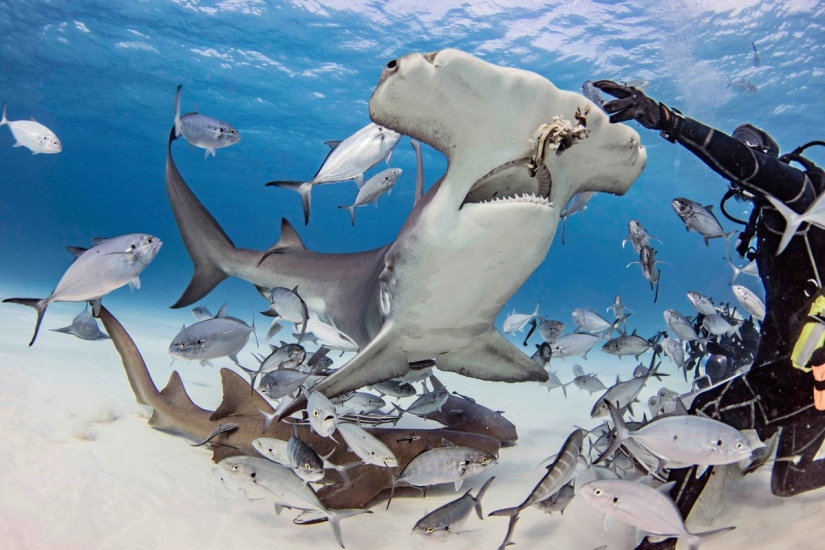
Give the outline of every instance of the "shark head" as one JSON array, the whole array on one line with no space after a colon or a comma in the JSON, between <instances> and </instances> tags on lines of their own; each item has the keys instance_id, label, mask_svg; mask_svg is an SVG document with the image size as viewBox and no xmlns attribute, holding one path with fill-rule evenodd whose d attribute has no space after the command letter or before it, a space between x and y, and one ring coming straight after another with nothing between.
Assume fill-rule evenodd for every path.
<instances>
[{"instance_id":1,"label":"shark head","mask_svg":"<svg viewBox=\"0 0 825 550\"><path fill-rule=\"evenodd\" d=\"M515 161L528 161L536 152L535 134L542 124L551 124L555 116L577 124L576 114L586 112L584 125L587 134L569 147L544 154L543 164L549 174L550 185L549 196L543 192L547 182L529 175L516 176L517 165L501 174L508 181L503 191L510 196L536 193L545 195L561 209L578 192L593 191L623 194L638 177L646 164L646 152L636 131L625 125L609 123L608 116L581 94L559 90L548 80L533 72L496 66L460 50L446 49L428 54L413 53L387 63L370 101L370 115L373 121L424 142L445 154L450 164L450 171L462 174L452 182L450 193L455 201L462 203L468 198L473 202L502 197L502 181L488 187L488 193L479 193L479 181Z\"/></svg>"}]
</instances>

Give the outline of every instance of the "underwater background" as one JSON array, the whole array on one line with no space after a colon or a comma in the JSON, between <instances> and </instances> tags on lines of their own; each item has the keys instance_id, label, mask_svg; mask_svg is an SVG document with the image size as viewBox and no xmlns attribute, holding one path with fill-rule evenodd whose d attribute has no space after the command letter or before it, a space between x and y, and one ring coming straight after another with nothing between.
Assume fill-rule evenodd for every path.
<instances>
[{"instance_id":1,"label":"underwater background","mask_svg":"<svg viewBox=\"0 0 825 550\"><path fill-rule=\"evenodd\" d=\"M102 301L111 311L140 320L170 341L182 323L192 324L190 309L168 310L190 282L192 266L171 213L164 180L166 141L173 123L175 87L182 83L182 114L193 110L229 122L241 133L241 141L209 158L180 139L172 147L180 173L237 246L265 250L278 240L281 217L291 220L308 249L327 253L374 249L393 240L413 206L415 156L406 136L396 147L390 166L404 169L391 194L357 210L355 226L339 205L352 204L358 188L350 181L314 188L312 217L305 227L298 194L263 185L270 180L310 180L328 152L323 141L344 139L369 123L367 103L386 62L410 52L460 48L495 64L534 71L564 90L580 92L585 80L648 80L647 95L727 133L745 121L770 132L785 153L807 141L825 139L825 4L817 1L711 1L565 2L416 0L376 1L149 0L137 2L0 1L0 100L6 103L9 120L35 119L55 132L64 146L61 154L33 156L26 148L17 148L7 127L0 128L0 297L47 297L72 260L65 246L90 246L92 238L143 232L160 237L164 247L141 276L141 290L118 289ZM623 198L597 193L583 213L569 217L562 245L560 228L547 258L499 315L498 328L511 310L529 314L540 300L539 315L564 321L572 329L571 310L584 306L603 314L617 293L634 312L627 324L646 338L666 328L661 312L669 307L692 315L686 292L695 289L718 302L736 303L729 284L732 275L724 242L716 238L706 247L700 235L687 231L669 203L677 196L712 205L726 231L742 228L723 218L718 205L727 183L684 149L635 124L649 155L646 169ZM32 310L4 303L0 315L14 320L16 331L0 334L0 362L38 361L39 349L97 346L43 330L34 349L25 349L36 317ZM663 243L654 243L662 271L658 300L640 271L631 247L621 248L629 219L637 219ZM214 312L227 301L230 314L250 322L251 311L265 310L265 302L249 283L229 278L202 301ZM83 306L58 302L48 309L43 329L64 326ZM423 145L427 189L441 176L447 164L441 153ZM585 364L587 372L616 361L596 348ZM158 357L162 386L170 359L163 343L147 353ZM177 367L198 370L194 375L215 385L218 372L192 364ZM740 274L736 282L764 296L759 279ZM550 363L566 382L577 359ZM729 202L731 213L745 219L750 204ZM805 154L825 166L825 150L814 147ZM758 88L753 93L731 84L742 78ZM260 338L269 321L256 313ZM628 378L635 362L624 361L622 376ZM755 67L752 44L759 50L760 63ZM123 372L113 373L127 392ZM521 348L524 332L512 338ZM332 548L325 529L320 538ZM382 162L366 176L386 168ZM67 369L75 355L66 353Z\"/></svg>"}]
</instances>

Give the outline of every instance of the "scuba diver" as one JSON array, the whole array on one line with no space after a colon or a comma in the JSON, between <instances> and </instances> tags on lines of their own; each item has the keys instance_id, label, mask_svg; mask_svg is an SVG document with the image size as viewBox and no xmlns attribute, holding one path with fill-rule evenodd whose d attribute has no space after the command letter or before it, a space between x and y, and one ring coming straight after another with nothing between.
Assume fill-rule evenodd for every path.
<instances>
[{"instance_id":1,"label":"scuba diver","mask_svg":"<svg viewBox=\"0 0 825 550\"><path fill-rule=\"evenodd\" d=\"M679 143L728 181L731 187L722 202L733 196L751 201L754 206L745 230L740 233L736 248L740 256L756 262L765 291L766 316L761 326L761 336L752 367L746 374L733 378L698 395L691 405L691 413L700 412L739 429L755 429L763 442L781 429L771 480L771 493L780 496L791 496L825 486L825 459L815 460L825 440L825 412L815 407L815 400L825 408L825 359L825 298L821 278L825 273L825 229L804 222L793 235L787 247L778 253L787 221L770 201L780 202L798 214L804 213L825 190L825 172L800 154L811 144L825 145L821 142L812 142L784 156L779 156L779 147L767 133L749 124L741 124L730 136L690 118L653 100L638 89L603 80L593 83L597 88L617 98L603 105L612 123L635 120L648 129L659 130L661 136L673 143ZM670 470L669 479L677 482L672 494L683 516L687 517L711 476L711 468L696 479L694 467ZM638 549L675 549L676 538L653 544L645 539ZM756 236L755 250L749 243Z\"/></svg>"}]
</instances>

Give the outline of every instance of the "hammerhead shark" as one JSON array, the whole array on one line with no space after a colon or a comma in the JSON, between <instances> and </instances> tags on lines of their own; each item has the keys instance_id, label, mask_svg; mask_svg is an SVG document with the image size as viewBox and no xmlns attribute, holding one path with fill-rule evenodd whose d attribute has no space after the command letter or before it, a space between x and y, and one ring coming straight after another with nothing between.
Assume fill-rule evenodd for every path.
<instances>
[{"instance_id":1,"label":"hammerhead shark","mask_svg":"<svg viewBox=\"0 0 825 550\"><path fill-rule=\"evenodd\" d=\"M294 425L283 422L272 422L265 430L265 419L262 413L272 414L275 409L256 391L250 391L250 384L233 371L225 368L220 371L224 397L218 409L211 411L199 407L190 400L177 371L173 371L165 388L159 392L134 342L120 323L104 306L98 314L122 360L127 377L138 403L150 406L153 410L149 423L152 427L181 433L195 439L204 440L220 426L231 423L238 427L213 437L210 442L215 462L236 455L260 456L251 443L258 437L267 437L288 440L296 429L297 436L320 455L331 454L328 459L335 464L344 464L360 460L355 454L328 438L320 437L306 425ZM454 445L471 447L496 455L500 448L500 440L488 436L445 429L417 430L389 428L366 429L391 449L398 460L397 474L415 457L430 448L441 446L445 440ZM382 491L393 487L391 469L365 464L352 468L348 474L353 486L325 478L327 485L317 493L327 508L335 509L362 507Z\"/></svg>"},{"instance_id":2,"label":"hammerhead shark","mask_svg":"<svg viewBox=\"0 0 825 550\"><path fill-rule=\"evenodd\" d=\"M427 54L414 53L388 63L368 104L371 120L427 144L447 155L448 171L415 206L394 242L377 249L353 254L325 254L307 250L292 226L283 219L280 240L266 252L237 248L183 180L172 158L170 136L166 172L167 189L176 221L195 268L192 281L174 307L185 307L202 298L224 279L234 275L261 287L297 287L308 308L329 320L362 347L358 355L316 387L329 397L407 373L410 363L436 358L437 368L484 380L511 382L547 380L547 373L493 327L499 311L545 258L555 234L562 208L577 192L590 191L624 194L646 164L646 153L635 130L625 125L610 125L607 116L580 94L558 90L549 80L529 71L498 67L459 50L447 49ZM299 398L283 414L290 414L305 405Z\"/></svg>"}]
</instances>

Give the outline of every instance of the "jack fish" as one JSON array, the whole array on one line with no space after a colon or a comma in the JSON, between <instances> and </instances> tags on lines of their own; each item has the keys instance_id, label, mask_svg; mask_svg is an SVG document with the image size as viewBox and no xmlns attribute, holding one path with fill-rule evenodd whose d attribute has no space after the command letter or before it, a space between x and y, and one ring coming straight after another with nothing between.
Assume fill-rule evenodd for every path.
<instances>
[{"instance_id":1,"label":"jack fish","mask_svg":"<svg viewBox=\"0 0 825 550\"><path fill-rule=\"evenodd\" d=\"M62 152L62 144L55 134L47 127L33 120L28 121L24 120L14 121L9 121L6 117L6 107L4 102L3 106L2 117L0 120L0 126L7 125L16 141L13 147L25 147L32 151L33 156L41 153L48 154L54 154Z\"/></svg>"}]
</instances>

